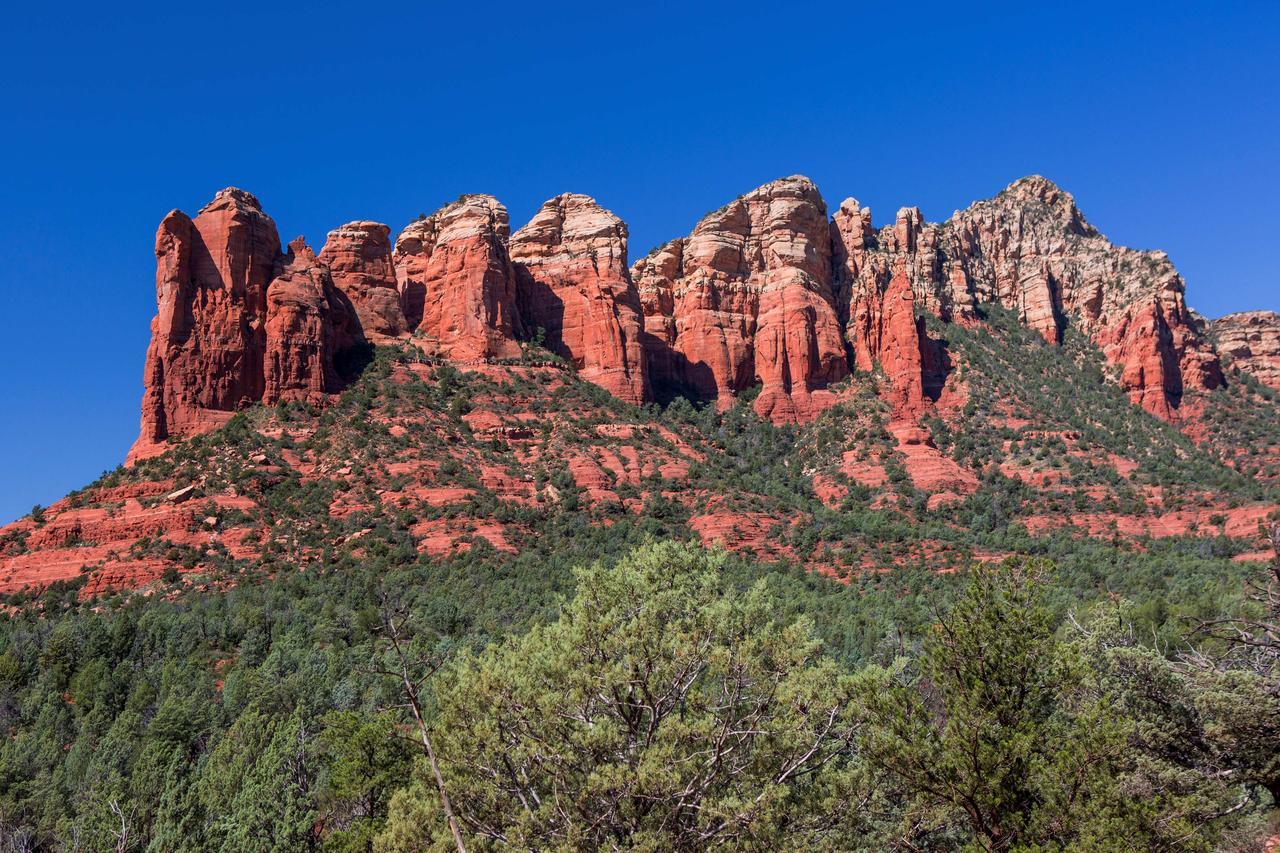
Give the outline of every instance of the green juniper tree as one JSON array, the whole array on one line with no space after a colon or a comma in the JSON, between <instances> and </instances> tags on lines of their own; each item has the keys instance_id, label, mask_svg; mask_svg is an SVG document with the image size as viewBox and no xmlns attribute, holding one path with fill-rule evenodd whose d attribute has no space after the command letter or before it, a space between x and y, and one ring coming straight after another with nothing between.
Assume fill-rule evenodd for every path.
<instances>
[{"instance_id":1,"label":"green juniper tree","mask_svg":"<svg viewBox=\"0 0 1280 853\"><path fill-rule=\"evenodd\" d=\"M640 548L611 568L601 563L578 572L578 591L556 622L462 660L438 676L439 706L433 729L446 786L471 847L681 849L852 846L872 796L851 754L858 721L853 703L856 679L822 656L807 622L774 622L762 584L742 594L725 589L720 556L690 546L666 543ZM430 780L397 795L380 850L409 850L452 845Z\"/></svg>"},{"instance_id":2,"label":"green juniper tree","mask_svg":"<svg viewBox=\"0 0 1280 853\"><path fill-rule=\"evenodd\" d=\"M1050 567L1041 561L1009 562L996 569L976 568L964 595L928 632L918 661L880 670L877 679L866 681L860 697L868 718L859 741L865 758L887 784L901 789L905 806L899 831L904 840L988 850L1058 849L1063 847L1132 849L1133 839L1107 842L1098 824L1121 819L1132 804L1115 789L1118 762L1126 744L1125 724L1107 713L1078 655L1057 640L1054 621L1043 600L1042 576Z\"/></svg>"}]
</instances>

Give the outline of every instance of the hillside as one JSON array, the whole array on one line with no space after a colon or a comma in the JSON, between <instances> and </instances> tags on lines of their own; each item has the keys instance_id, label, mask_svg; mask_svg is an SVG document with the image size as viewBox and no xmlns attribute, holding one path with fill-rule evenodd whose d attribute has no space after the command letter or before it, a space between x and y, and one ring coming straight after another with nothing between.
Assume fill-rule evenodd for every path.
<instances>
[{"instance_id":1,"label":"hillside","mask_svg":"<svg viewBox=\"0 0 1280 853\"><path fill-rule=\"evenodd\" d=\"M586 196L559 195L513 235L500 202L470 195L408 226L393 243L385 225L356 221L333 231L319 255L297 240L282 254L273 223L250 193L225 190L195 218L169 213L157 236L159 310L147 359L141 435L126 467L0 531L0 590L10 593L70 582L85 596L155 584L224 584L289 563L321 566L381 525L395 524L415 551L433 559L479 547L512 561L569 513L598 528L628 527L711 542L770 561L787 561L846 581L911 561L938 571L1044 548L1053 537L1101 537L1139 549L1150 538L1227 535L1238 553L1253 550L1260 521L1275 517L1280 457L1268 314L1248 315L1248 332L1228 317L1209 328L1184 306L1182 281L1163 255L1114 247L1084 220L1070 196L1042 178L1027 178L937 225L904 208L890 227L872 229L869 212L847 199L830 219L813 183L799 177L779 180L742 196L628 268L625 225Z\"/></svg>"}]
</instances>

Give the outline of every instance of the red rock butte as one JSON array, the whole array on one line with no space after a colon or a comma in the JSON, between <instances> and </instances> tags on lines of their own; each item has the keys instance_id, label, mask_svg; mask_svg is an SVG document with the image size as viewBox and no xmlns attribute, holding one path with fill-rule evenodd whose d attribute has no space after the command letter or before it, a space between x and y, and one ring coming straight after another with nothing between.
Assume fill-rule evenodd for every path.
<instances>
[{"instance_id":1,"label":"red rock butte","mask_svg":"<svg viewBox=\"0 0 1280 853\"><path fill-rule=\"evenodd\" d=\"M776 423L806 423L834 402L838 383L853 371L883 371L895 419L909 423L936 406L953 385L945 343L930 338L926 314L943 323L980 324L982 304L1004 305L1053 346L1071 324L1097 344L1135 405L1174 423L1194 415L1196 395L1224 383L1221 357L1274 388L1280 386L1280 320L1264 311L1224 318L1210 327L1186 307L1183 281L1165 254L1115 246L1086 221L1070 195L1040 176L1027 177L939 223L926 222L917 207L899 210L892 225L874 228L869 210L848 197L831 213L814 183L794 175L765 184L704 217L687 236L670 241L629 266L626 224L587 195L561 194L547 201L528 224L511 234L507 210L491 196L467 195L404 228L392 243L388 226L362 219L335 228L318 255L299 238L282 250L275 224L252 194L233 188L223 190L193 218L175 210L162 220L156 238L158 308L145 365L141 432L129 460L161 453L169 442L212 430L247 405L294 399L322 403L355 378L343 374L344 352L371 344L412 344L432 358L467 363L516 360L534 341L569 362L580 376L630 404L687 396L726 407L741 393L758 388L754 409Z\"/></svg>"}]
</instances>

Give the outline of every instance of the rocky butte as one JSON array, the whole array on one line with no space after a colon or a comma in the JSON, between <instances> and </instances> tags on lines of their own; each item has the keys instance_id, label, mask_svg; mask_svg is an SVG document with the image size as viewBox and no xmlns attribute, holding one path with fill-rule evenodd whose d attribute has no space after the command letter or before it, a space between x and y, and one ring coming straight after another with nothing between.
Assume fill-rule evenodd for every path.
<instances>
[{"instance_id":1,"label":"rocky butte","mask_svg":"<svg viewBox=\"0 0 1280 853\"><path fill-rule=\"evenodd\" d=\"M905 563L940 572L1005 555L1008 539L1047 533L1142 540L1214 531L1247 538L1276 513L1280 444L1275 432L1280 369L1280 316L1257 311L1206 322L1186 306L1183 280L1163 253L1116 247L1085 219L1070 195L1042 177L1027 177L937 223L906 206L877 228L870 210L850 196L831 206L809 179L793 175L746 192L633 263L625 222L588 195L558 194L515 230L504 205L489 195L466 195L396 230L362 217L332 229L318 252L300 237L286 244L255 196L225 189L193 217L174 210L161 221L155 240L157 310L146 358L140 434L126 466L0 530L0 594L70 581L84 598L128 588L167 589L174 572L202 584L235 583L237 575L363 559L370 537L433 559L487 546L493 559L522 553L563 524L603 528L627 521L849 580ZM233 423L208 441L186 441ZM676 404L662 413L636 403Z\"/></svg>"},{"instance_id":2,"label":"rocky butte","mask_svg":"<svg viewBox=\"0 0 1280 853\"><path fill-rule=\"evenodd\" d=\"M282 250L276 226L252 194L233 188L222 191L193 218L175 210L161 221L156 240L158 309L145 366L141 432L129 460L157 454L170 442L211 430L248 405L294 399L322 403L353 379L343 371L361 347L411 340L427 357L470 364L516 360L533 341L566 360L582 377L630 404L685 396L727 407L739 395L752 390L756 412L776 423L808 423L837 398L832 388L852 372L882 370L895 419L911 423L957 387L944 339L931 339L924 316L968 326L981 325L981 304L1004 305L1054 347L1072 325L1097 344L1133 403L1174 424L1195 420L1199 395L1224 383L1223 359L1275 388L1280 381L1280 322L1268 312L1232 315L1207 327L1185 304L1183 281L1165 254L1115 246L1086 221L1070 194L1040 176L1027 177L939 223L926 222L918 208L902 208L889 226L875 228L870 211L849 197L830 212L816 185L797 175L765 184L701 219L687 237L675 238L629 266L626 224L587 195L563 194L548 200L527 224L512 234L506 209L490 195L468 195L405 227L392 243L387 225L357 220L334 229L318 255L298 239Z\"/></svg>"}]
</instances>

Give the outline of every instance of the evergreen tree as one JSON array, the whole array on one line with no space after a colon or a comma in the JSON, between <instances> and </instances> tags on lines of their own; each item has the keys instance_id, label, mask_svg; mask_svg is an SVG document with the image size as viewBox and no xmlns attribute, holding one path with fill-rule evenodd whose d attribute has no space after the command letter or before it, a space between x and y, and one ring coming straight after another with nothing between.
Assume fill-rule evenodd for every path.
<instances>
[{"instance_id":1,"label":"evergreen tree","mask_svg":"<svg viewBox=\"0 0 1280 853\"><path fill-rule=\"evenodd\" d=\"M666 543L640 548L611 568L602 563L578 572L578 590L557 621L469 658L439 676L439 709L433 732L447 789L470 843L536 848L595 849L610 847L699 850L711 847L849 846L870 796L853 758L855 680L821 655L807 622L775 623L762 584L743 594L725 589L721 557L694 547ZM390 823L379 843L384 851L452 844L429 782L393 800Z\"/></svg>"},{"instance_id":2,"label":"evergreen tree","mask_svg":"<svg viewBox=\"0 0 1280 853\"><path fill-rule=\"evenodd\" d=\"M964 596L929 630L917 666L900 663L864 683L861 698L869 718L859 740L866 760L884 776L887 784L900 786L907 800L900 834L921 841L965 842L985 850L1056 848L1075 845L1079 849L1132 849L1139 837L1114 831L1139 824L1132 813L1138 806L1116 789L1118 762L1126 744L1126 725L1106 711L1077 655L1056 640L1054 621L1043 599L1042 576L1049 567L1040 561L1008 562L996 569L976 568Z\"/></svg>"}]
</instances>

